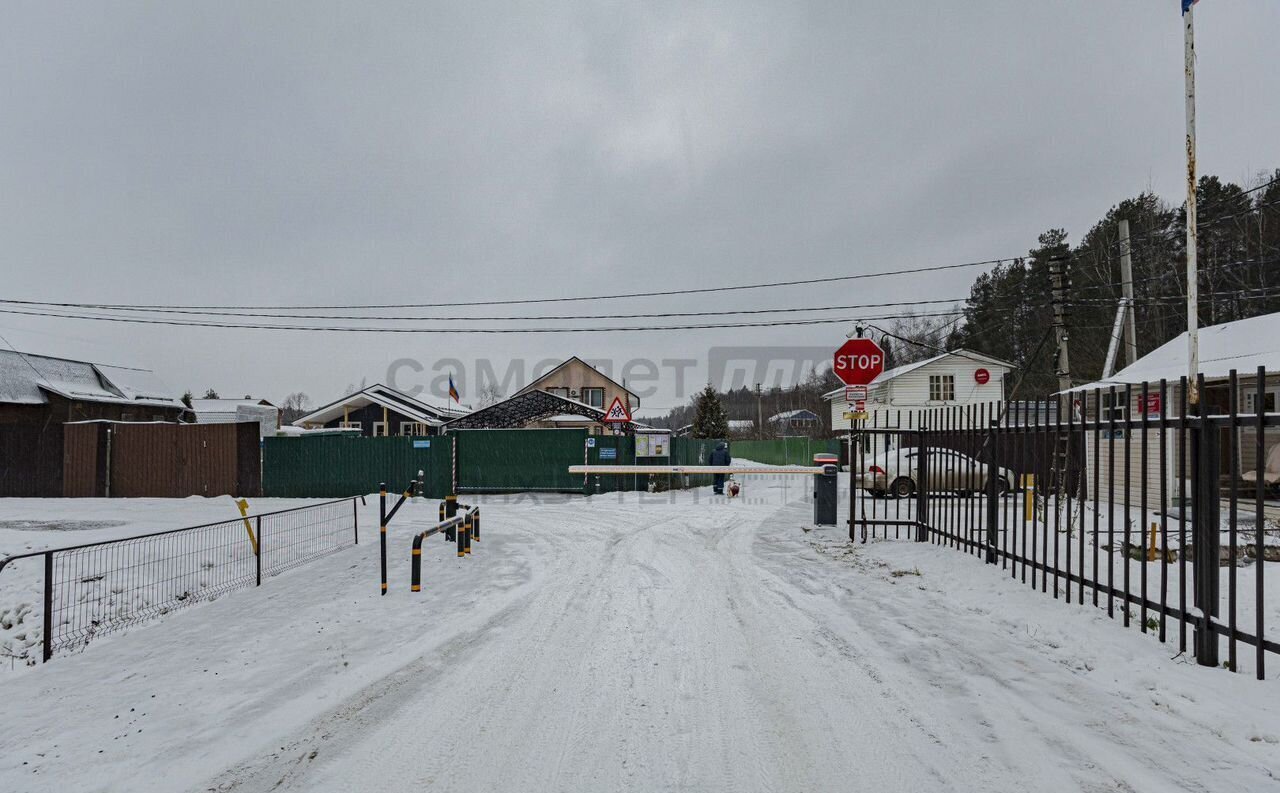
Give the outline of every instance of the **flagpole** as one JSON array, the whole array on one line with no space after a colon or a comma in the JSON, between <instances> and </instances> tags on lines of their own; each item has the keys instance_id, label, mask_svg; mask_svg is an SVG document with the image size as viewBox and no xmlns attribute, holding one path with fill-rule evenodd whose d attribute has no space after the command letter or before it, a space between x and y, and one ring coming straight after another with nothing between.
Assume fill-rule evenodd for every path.
<instances>
[{"instance_id":1,"label":"flagpole","mask_svg":"<svg viewBox=\"0 0 1280 793\"><path fill-rule=\"evenodd\" d=\"M1187 307L1188 346L1188 401L1193 408L1199 404L1197 377L1199 371L1198 326L1197 212L1197 178L1195 116L1195 81L1194 4L1184 2L1183 22L1184 30L1184 58L1186 117L1186 180L1187 186L1186 223Z\"/></svg>"}]
</instances>

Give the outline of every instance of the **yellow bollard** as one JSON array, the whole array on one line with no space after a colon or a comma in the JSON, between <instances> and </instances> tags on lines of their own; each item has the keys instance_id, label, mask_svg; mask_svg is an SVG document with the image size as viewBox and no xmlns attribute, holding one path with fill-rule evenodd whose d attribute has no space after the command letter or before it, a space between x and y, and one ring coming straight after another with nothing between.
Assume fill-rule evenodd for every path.
<instances>
[{"instance_id":1,"label":"yellow bollard","mask_svg":"<svg viewBox=\"0 0 1280 793\"><path fill-rule=\"evenodd\" d=\"M1150 528L1150 543L1147 556L1147 561L1151 562L1156 560L1157 556L1157 526L1156 522L1152 522Z\"/></svg>"},{"instance_id":2,"label":"yellow bollard","mask_svg":"<svg viewBox=\"0 0 1280 793\"><path fill-rule=\"evenodd\" d=\"M258 555L258 543L251 526L250 522L247 517L249 504L244 498L235 501L242 515L243 522L252 548L255 555Z\"/></svg>"},{"instance_id":3,"label":"yellow bollard","mask_svg":"<svg viewBox=\"0 0 1280 793\"><path fill-rule=\"evenodd\" d=\"M1023 479L1024 519L1025 522L1030 522L1034 519L1035 501L1035 478L1034 474L1025 474Z\"/></svg>"}]
</instances>

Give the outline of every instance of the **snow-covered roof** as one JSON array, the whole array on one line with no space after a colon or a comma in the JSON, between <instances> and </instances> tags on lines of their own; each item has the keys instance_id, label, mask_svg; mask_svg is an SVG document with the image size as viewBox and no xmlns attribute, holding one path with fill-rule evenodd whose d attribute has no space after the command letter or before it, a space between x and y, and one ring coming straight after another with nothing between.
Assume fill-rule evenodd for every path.
<instances>
[{"instance_id":1,"label":"snow-covered roof","mask_svg":"<svg viewBox=\"0 0 1280 793\"><path fill-rule=\"evenodd\" d=\"M233 398L195 399L191 400L193 410L234 410L238 405L268 406L275 407L265 400L250 397L248 398Z\"/></svg>"},{"instance_id":2,"label":"snow-covered roof","mask_svg":"<svg viewBox=\"0 0 1280 793\"><path fill-rule=\"evenodd\" d=\"M357 429L341 428L323 428L309 429L287 425L277 428L276 433L277 437L312 437L322 435L346 435L359 436L361 431Z\"/></svg>"},{"instance_id":3,"label":"snow-covered roof","mask_svg":"<svg viewBox=\"0 0 1280 793\"><path fill-rule=\"evenodd\" d=\"M47 394L52 393L68 399L94 402L183 408L182 404L162 382L149 370L98 364L0 349L0 402L18 404L43 404L47 402Z\"/></svg>"},{"instance_id":4,"label":"snow-covered roof","mask_svg":"<svg viewBox=\"0 0 1280 793\"><path fill-rule=\"evenodd\" d=\"M1199 369L1207 380L1226 379L1233 369L1243 375L1254 373L1260 365L1269 372L1280 371L1280 313L1273 313L1199 329ZM1188 373L1188 334L1184 332L1108 378L1069 390L1073 392L1124 384L1155 383L1162 379L1175 382Z\"/></svg>"},{"instance_id":5,"label":"snow-covered roof","mask_svg":"<svg viewBox=\"0 0 1280 793\"><path fill-rule=\"evenodd\" d=\"M309 423L325 423L341 417L346 407L363 407L372 403L392 410L431 426L438 426L451 419L460 417L472 411L465 406L455 408L442 405L436 400L412 396L381 384L375 384L320 408L294 421L294 426L303 426Z\"/></svg>"},{"instance_id":6,"label":"snow-covered roof","mask_svg":"<svg viewBox=\"0 0 1280 793\"><path fill-rule=\"evenodd\" d=\"M587 424L594 423L595 419L585 416L573 414L560 414L544 420L546 421L560 423L580 423Z\"/></svg>"},{"instance_id":7,"label":"snow-covered roof","mask_svg":"<svg viewBox=\"0 0 1280 793\"><path fill-rule=\"evenodd\" d=\"M967 349L959 349L950 351L919 361L893 368L882 373L868 388L875 388L903 375L950 357L955 357L981 363L1009 369L1015 368L1013 364L998 358ZM823 395L825 399L843 398L845 391L845 385L827 392Z\"/></svg>"},{"instance_id":8,"label":"snow-covered roof","mask_svg":"<svg viewBox=\"0 0 1280 793\"><path fill-rule=\"evenodd\" d=\"M806 409L796 409L775 414L769 417L768 422L776 422L789 421L798 419L811 420L817 420L819 417L811 411ZM841 389L842 394L844 389Z\"/></svg>"},{"instance_id":9,"label":"snow-covered roof","mask_svg":"<svg viewBox=\"0 0 1280 793\"><path fill-rule=\"evenodd\" d=\"M730 419L727 423L729 430L749 430L754 428L754 421L748 419L744 420L740 419ZM692 424L687 426L691 428Z\"/></svg>"},{"instance_id":10,"label":"snow-covered roof","mask_svg":"<svg viewBox=\"0 0 1280 793\"><path fill-rule=\"evenodd\" d=\"M224 414L235 415L241 407L267 411L275 411L279 409L269 403L263 404L264 400L250 399L191 399L191 410L196 414Z\"/></svg>"}]
</instances>

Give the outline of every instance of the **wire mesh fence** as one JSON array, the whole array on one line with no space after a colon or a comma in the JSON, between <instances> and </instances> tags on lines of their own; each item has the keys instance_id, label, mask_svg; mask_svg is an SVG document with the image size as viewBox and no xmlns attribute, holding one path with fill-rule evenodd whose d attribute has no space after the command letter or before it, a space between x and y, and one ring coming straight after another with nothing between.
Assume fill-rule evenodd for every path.
<instances>
[{"instance_id":1,"label":"wire mesh fence","mask_svg":"<svg viewBox=\"0 0 1280 793\"><path fill-rule=\"evenodd\" d=\"M47 661L55 652L81 647L97 637L245 587L261 585L262 579L317 559L358 542L357 498L352 498L174 530L12 556L0 562L0 571L25 567L29 573L40 572L43 585L42 658Z\"/></svg>"},{"instance_id":2,"label":"wire mesh fence","mask_svg":"<svg viewBox=\"0 0 1280 793\"><path fill-rule=\"evenodd\" d=\"M1116 620L1173 644L1199 661L1265 677L1268 655L1280 654L1280 646L1266 631L1280 619L1280 590L1267 584L1268 566L1280 560L1280 415L1275 412L1280 379L1262 371L1200 384L1201 410L1190 407L1186 380L1092 388L1058 396L1051 403L998 405L909 412L863 429L851 466L853 480L850 521L851 540L910 537L973 554L1025 585L1066 602L1097 607Z\"/></svg>"}]
</instances>

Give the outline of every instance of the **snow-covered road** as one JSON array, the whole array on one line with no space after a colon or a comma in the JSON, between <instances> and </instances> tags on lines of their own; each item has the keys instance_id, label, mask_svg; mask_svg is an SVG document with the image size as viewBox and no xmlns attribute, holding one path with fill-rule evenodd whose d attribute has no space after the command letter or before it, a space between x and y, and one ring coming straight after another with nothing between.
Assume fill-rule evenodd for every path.
<instances>
[{"instance_id":1,"label":"snow-covered road","mask_svg":"<svg viewBox=\"0 0 1280 793\"><path fill-rule=\"evenodd\" d=\"M392 592L376 597L376 558L370 543L147 627L101 641L77 655L0 680L0 790L261 791L445 790L450 791L914 791L1280 790L1280 701L1275 684L1170 660L1171 649L1109 622L1094 608L1069 607L1001 578L964 553L902 541L850 547L839 530L804 531L810 508L795 482L747 487L748 500L712 501L705 492L656 497L631 494L568 500L495 500L485 506L485 536L470 559L460 560L438 543L426 552L424 594L406 591L408 522L393 532ZM429 520L435 504L407 506L406 521Z\"/></svg>"}]
</instances>

